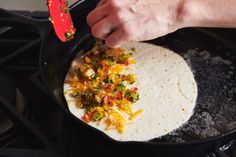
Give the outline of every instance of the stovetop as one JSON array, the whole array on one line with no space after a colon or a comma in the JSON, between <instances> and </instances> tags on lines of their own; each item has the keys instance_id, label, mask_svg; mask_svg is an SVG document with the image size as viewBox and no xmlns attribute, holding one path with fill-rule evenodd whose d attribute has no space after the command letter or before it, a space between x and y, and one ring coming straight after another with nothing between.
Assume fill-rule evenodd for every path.
<instances>
[{"instance_id":1,"label":"stovetop","mask_svg":"<svg viewBox=\"0 0 236 157\"><path fill-rule=\"evenodd\" d=\"M1 85L0 97L0 156L17 157L24 157L28 156L33 157L66 157L103 155L114 155L107 145L97 144L88 137L79 134L79 130L72 121L68 119L49 96L41 78L38 61L39 57L40 43L40 38L36 33L29 29L18 28L7 26L0 26L0 87ZM236 143L233 141L221 148L225 154L221 155L231 157L236 156ZM47 18L48 16L46 12L22 12L17 12L34 18ZM213 152L207 152L201 157L212 157L216 156ZM222 30L220 31L224 33L226 31ZM229 37L233 34L229 33Z\"/></svg>"}]
</instances>

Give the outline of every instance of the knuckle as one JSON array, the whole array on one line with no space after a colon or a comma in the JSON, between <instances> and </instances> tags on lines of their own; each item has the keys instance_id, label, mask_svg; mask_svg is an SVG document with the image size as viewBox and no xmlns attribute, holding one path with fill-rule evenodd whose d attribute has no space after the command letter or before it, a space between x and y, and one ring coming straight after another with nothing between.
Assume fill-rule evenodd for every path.
<instances>
[{"instance_id":1,"label":"knuckle","mask_svg":"<svg viewBox=\"0 0 236 157\"><path fill-rule=\"evenodd\" d=\"M121 11L117 11L115 12L114 13L114 18L115 20L121 22L119 21L123 21L123 12Z\"/></svg>"},{"instance_id":2,"label":"knuckle","mask_svg":"<svg viewBox=\"0 0 236 157\"><path fill-rule=\"evenodd\" d=\"M110 9L110 10L114 11L119 10L119 5L118 1L120 0L109 0L108 4L107 4Z\"/></svg>"},{"instance_id":3,"label":"knuckle","mask_svg":"<svg viewBox=\"0 0 236 157\"><path fill-rule=\"evenodd\" d=\"M109 4L113 6L117 6L118 2L117 4L118 0L109 0Z\"/></svg>"},{"instance_id":4,"label":"knuckle","mask_svg":"<svg viewBox=\"0 0 236 157\"><path fill-rule=\"evenodd\" d=\"M112 47L113 47L113 48L117 46L119 42L119 39L113 37L113 38L106 39L105 42L107 46Z\"/></svg>"},{"instance_id":5,"label":"knuckle","mask_svg":"<svg viewBox=\"0 0 236 157\"><path fill-rule=\"evenodd\" d=\"M104 28L102 24L97 24L93 26L91 30L92 35L97 38L102 39L104 39L105 38L107 34L107 30L105 29Z\"/></svg>"},{"instance_id":6,"label":"knuckle","mask_svg":"<svg viewBox=\"0 0 236 157\"><path fill-rule=\"evenodd\" d=\"M125 25L121 26L121 28L122 36L123 34L125 38L131 38L132 34L132 28L131 30L130 26L126 25Z\"/></svg>"}]
</instances>

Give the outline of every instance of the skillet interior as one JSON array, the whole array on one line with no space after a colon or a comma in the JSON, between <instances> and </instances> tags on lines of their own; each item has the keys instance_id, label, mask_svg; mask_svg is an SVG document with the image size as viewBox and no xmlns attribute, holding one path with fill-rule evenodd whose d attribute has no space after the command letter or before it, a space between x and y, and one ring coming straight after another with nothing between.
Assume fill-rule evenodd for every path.
<instances>
[{"instance_id":1,"label":"skillet interior","mask_svg":"<svg viewBox=\"0 0 236 157\"><path fill-rule=\"evenodd\" d=\"M160 39L152 41L154 43L160 45L167 46L167 47L183 56L191 68L194 74L198 87L198 94L197 103L194 114L188 122L182 127L173 132L168 135L154 141L170 142L179 143L183 143L224 134L228 132L236 129L236 68L236 50L235 43L225 40L216 34L212 34L211 30L199 29L184 29Z\"/></svg>"},{"instance_id":2,"label":"skillet interior","mask_svg":"<svg viewBox=\"0 0 236 157\"><path fill-rule=\"evenodd\" d=\"M169 35L149 42L166 47L178 53L186 58L195 75L199 90L196 109L194 114L188 123L174 132L161 138L150 140L157 143L187 143L205 138L224 134L236 128L236 102L235 98L236 86L235 82L236 78L235 73L236 69L236 48L231 44L214 35L209 34L210 31L207 31L199 29L183 29ZM50 33L42 45L40 61L43 78L51 93L58 103L67 113L71 115L68 110L63 94L63 82L71 62L76 54L80 51L81 54L91 48L94 43L94 39L89 35L89 28L86 24L86 15L95 5L92 3L85 2L72 11L72 17L76 28L78 28L75 39L67 43L61 43L55 36L53 32ZM84 123L77 119L78 122L83 125ZM89 127L92 130L96 130Z\"/></svg>"}]
</instances>

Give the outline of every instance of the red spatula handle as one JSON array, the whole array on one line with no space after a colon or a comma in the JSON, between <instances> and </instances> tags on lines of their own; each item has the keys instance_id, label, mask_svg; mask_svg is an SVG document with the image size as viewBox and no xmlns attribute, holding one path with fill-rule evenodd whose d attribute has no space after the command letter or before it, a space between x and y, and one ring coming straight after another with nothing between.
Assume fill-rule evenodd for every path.
<instances>
[{"instance_id":1,"label":"red spatula handle","mask_svg":"<svg viewBox=\"0 0 236 157\"><path fill-rule=\"evenodd\" d=\"M72 39L73 39L75 32L76 31L74 27L73 22L70 15L68 5L67 0L47 0L48 9L50 14L49 20L52 22L55 32L59 39L64 42L68 41Z\"/></svg>"}]
</instances>

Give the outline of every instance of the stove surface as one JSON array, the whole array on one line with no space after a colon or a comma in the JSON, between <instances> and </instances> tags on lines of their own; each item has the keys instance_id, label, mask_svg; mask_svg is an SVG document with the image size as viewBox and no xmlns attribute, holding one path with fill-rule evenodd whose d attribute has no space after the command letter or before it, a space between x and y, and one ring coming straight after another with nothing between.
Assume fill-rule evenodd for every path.
<instances>
[{"instance_id":1,"label":"stove surface","mask_svg":"<svg viewBox=\"0 0 236 157\"><path fill-rule=\"evenodd\" d=\"M68 157L101 155L106 156L114 155L114 153L108 144L102 144L89 138L89 137L80 134L80 128L75 126L74 122L68 119L59 108L57 104L50 98L42 81L39 69L39 65L38 61L39 57L40 41L38 34L29 29L19 28L7 26L0 26L0 85L1 89L0 94L0 156L17 157ZM232 157L236 156L236 144L234 140L221 148L223 151L217 154L224 153L219 156L226 157ZM48 16L46 12L32 12L22 11L18 13L35 18L47 18ZM212 152L207 152L201 157L216 157L216 154Z\"/></svg>"}]
</instances>

